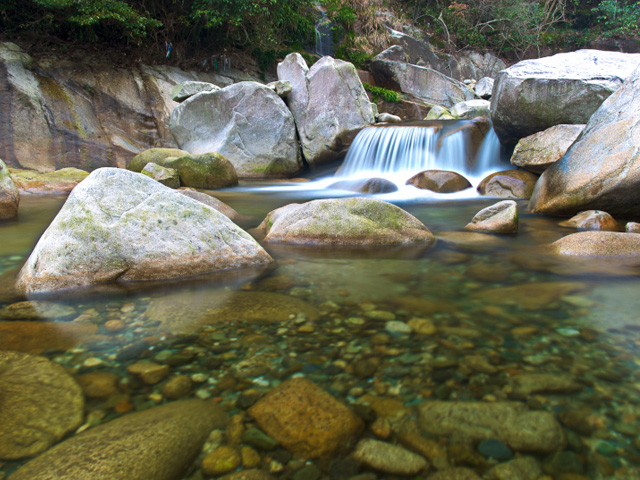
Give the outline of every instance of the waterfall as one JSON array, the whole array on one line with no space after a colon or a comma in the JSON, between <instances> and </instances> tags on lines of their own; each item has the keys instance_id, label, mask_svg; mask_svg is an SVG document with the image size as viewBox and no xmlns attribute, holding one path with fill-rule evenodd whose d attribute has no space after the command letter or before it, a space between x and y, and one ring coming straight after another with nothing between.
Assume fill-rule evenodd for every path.
<instances>
[{"instance_id":1,"label":"waterfall","mask_svg":"<svg viewBox=\"0 0 640 480\"><path fill-rule=\"evenodd\" d=\"M326 14L320 7L318 9L322 15L315 25L315 53L321 56L334 56L333 32L331 22L326 15Z\"/></svg>"}]
</instances>

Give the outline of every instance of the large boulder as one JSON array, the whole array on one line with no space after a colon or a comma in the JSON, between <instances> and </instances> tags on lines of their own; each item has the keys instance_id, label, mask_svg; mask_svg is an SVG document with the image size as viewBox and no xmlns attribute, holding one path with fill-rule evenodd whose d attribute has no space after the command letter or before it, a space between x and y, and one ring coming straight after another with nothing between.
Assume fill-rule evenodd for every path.
<instances>
[{"instance_id":1,"label":"large boulder","mask_svg":"<svg viewBox=\"0 0 640 480\"><path fill-rule=\"evenodd\" d=\"M406 184L421 189L429 190L438 193L452 193L464 190L472 187L472 184L463 176L455 172L442 170L426 170L415 175L407 180Z\"/></svg>"},{"instance_id":2,"label":"large boulder","mask_svg":"<svg viewBox=\"0 0 640 480\"><path fill-rule=\"evenodd\" d=\"M19 192L10 175L8 169L2 160L0 160L0 219L14 218L17 215L20 198Z\"/></svg>"},{"instance_id":3,"label":"large boulder","mask_svg":"<svg viewBox=\"0 0 640 480\"><path fill-rule=\"evenodd\" d=\"M640 61L640 54L629 54L592 50L580 50L572 53L563 53L548 57L520 62L500 72L496 80L492 98L492 116L495 130L501 142L506 145L515 145L519 139L559 124L585 124L606 98L619 88L622 83L633 71Z\"/></svg>"},{"instance_id":4,"label":"large boulder","mask_svg":"<svg viewBox=\"0 0 640 480\"><path fill-rule=\"evenodd\" d=\"M377 85L393 90L413 95L425 102L450 108L457 103L475 98L475 94L461 82L453 79L435 70L399 61L386 59L384 51L371 62L371 69Z\"/></svg>"},{"instance_id":5,"label":"large boulder","mask_svg":"<svg viewBox=\"0 0 640 480\"><path fill-rule=\"evenodd\" d=\"M477 117L490 117L490 102L487 100L477 99L457 103L452 107L450 111L453 116L458 119L469 119Z\"/></svg>"},{"instance_id":6,"label":"large boulder","mask_svg":"<svg viewBox=\"0 0 640 480\"><path fill-rule=\"evenodd\" d=\"M121 280L149 280L185 276L214 271L269 263L272 259L248 234L240 229L226 217L212 208L176 192L143 175L120 169L105 168L96 170L84 181L75 188L57 216L42 236L19 274L16 287L20 291L30 293Z\"/></svg>"},{"instance_id":7,"label":"large boulder","mask_svg":"<svg viewBox=\"0 0 640 480\"><path fill-rule=\"evenodd\" d=\"M483 196L512 199L523 198L529 198L534 189L539 176L524 170L507 170L490 174L481 181L476 190Z\"/></svg>"},{"instance_id":8,"label":"large boulder","mask_svg":"<svg viewBox=\"0 0 640 480\"><path fill-rule=\"evenodd\" d=\"M271 89L256 82L241 82L216 91L203 92L187 99L173 110L170 121L170 129L178 145L192 154L202 154L216 151L228 158L235 168L240 178L281 178L293 175L302 167L296 135L294 118L282 99Z\"/></svg>"},{"instance_id":9,"label":"large boulder","mask_svg":"<svg viewBox=\"0 0 640 480\"><path fill-rule=\"evenodd\" d=\"M568 235L554 242L550 246L550 252L559 255L583 257L603 257L623 259L627 261L636 264L640 263L640 235L630 233L626 233L605 231L587 231Z\"/></svg>"},{"instance_id":10,"label":"large boulder","mask_svg":"<svg viewBox=\"0 0 640 480\"><path fill-rule=\"evenodd\" d=\"M569 149L562 159L551 166L541 176L532 195L529 207L530 211L549 214L572 214L586 210L603 210L615 216L637 218L640 199L640 66L624 83L622 87L607 99L589 121L580 137Z\"/></svg>"},{"instance_id":11,"label":"large boulder","mask_svg":"<svg viewBox=\"0 0 640 480\"><path fill-rule=\"evenodd\" d=\"M225 428L227 421L226 413L212 401L184 400L129 414L90 429L63 442L26 464L10 476L10 480L111 480L116 478L130 480L173 480L185 477L213 428Z\"/></svg>"},{"instance_id":12,"label":"large boulder","mask_svg":"<svg viewBox=\"0 0 640 480\"><path fill-rule=\"evenodd\" d=\"M561 159L568 149L575 141L584 129L585 125L560 124L549 128L545 130L521 139L517 144L511 158L511 162L513 165L535 173L540 174L546 170L550 165Z\"/></svg>"},{"instance_id":13,"label":"large boulder","mask_svg":"<svg viewBox=\"0 0 640 480\"><path fill-rule=\"evenodd\" d=\"M301 54L291 53L277 67L278 79L290 81L292 89L286 100L294 117L305 160L313 167L337 158L345 153L357 133L363 128L375 122L375 115L371 104L353 65L327 56L322 58L309 69Z\"/></svg>"},{"instance_id":14,"label":"large boulder","mask_svg":"<svg viewBox=\"0 0 640 480\"><path fill-rule=\"evenodd\" d=\"M282 207L269 213L259 228L265 235L265 241L276 243L330 245L384 245L431 244L435 240L430 231L417 219L398 207L384 201L368 198L357 197L352 198L316 200L302 204L293 204Z\"/></svg>"},{"instance_id":15,"label":"large boulder","mask_svg":"<svg viewBox=\"0 0 640 480\"><path fill-rule=\"evenodd\" d=\"M189 152L175 148L152 148L139 153L133 157L127 166L127 169L136 172L141 172L148 163L154 163L161 166L166 166L165 161L169 158L177 158L189 155Z\"/></svg>"}]
</instances>

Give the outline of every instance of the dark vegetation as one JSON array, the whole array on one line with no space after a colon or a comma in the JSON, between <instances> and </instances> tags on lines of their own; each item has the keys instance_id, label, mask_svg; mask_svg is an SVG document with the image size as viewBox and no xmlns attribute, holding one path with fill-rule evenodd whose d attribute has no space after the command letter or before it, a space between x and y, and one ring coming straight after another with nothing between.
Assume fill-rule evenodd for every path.
<instances>
[{"instance_id":1,"label":"dark vegetation","mask_svg":"<svg viewBox=\"0 0 640 480\"><path fill-rule=\"evenodd\" d=\"M72 49L94 49L124 61L166 62L192 68L210 55L230 51L251 55L263 71L272 68L275 61L291 51L313 50L314 24L319 16L318 4L332 21L337 56L361 65L389 44L385 23L398 29L410 24L423 32L437 48L451 53L466 48L492 52L512 60L587 46L598 40L614 44L613 40L625 40L627 48L635 49L640 31L640 2L623 0L317 0L0 0L0 29L2 40L17 41L33 49L64 51ZM169 43L173 51L166 57ZM382 10L394 14L379 15Z\"/></svg>"}]
</instances>

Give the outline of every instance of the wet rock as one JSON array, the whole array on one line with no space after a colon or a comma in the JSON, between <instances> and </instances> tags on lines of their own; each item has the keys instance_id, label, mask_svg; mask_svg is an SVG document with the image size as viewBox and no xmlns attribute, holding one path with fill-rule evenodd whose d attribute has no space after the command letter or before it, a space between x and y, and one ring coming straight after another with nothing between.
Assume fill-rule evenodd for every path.
<instances>
[{"instance_id":1,"label":"wet rock","mask_svg":"<svg viewBox=\"0 0 640 480\"><path fill-rule=\"evenodd\" d=\"M555 477L560 474L567 473L573 473L582 474L584 471L584 467L578 455L570 451L562 451L560 452L555 452L544 459L542 463L542 468L544 472Z\"/></svg>"},{"instance_id":2,"label":"wet rock","mask_svg":"<svg viewBox=\"0 0 640 480\"><path fill-rule=\"evenodd\" d=\"M302 204L292 204L270 212L258 229L266 234L264 241L276 243L326 245L395 245L422 244L429 245L435 241L430 231L414 217L398 207L380 200L359 197L351 198L317 200Z\"/></svg>"},{"instance_id":3,"label":"wet rock","mask_svg":"<svg viewBox=\"0 0 640 480\"><path fill-rule=\"evenodd\" d=\"M290 81L293 90L287 97L286 101L293 115L305 160L313 167L336 159L346 151L357 133L363 128L374 123L375 117L371 104L353 65L349 63L326 56L319 60L309 69L305 61L299 53L291 53L277 67L278 79Z\"/></svg>"},{"instance_id":4,"label":"wet rock","mask_svg":"<svg viewBox=\"0 0 640 480\"><path fill-rule=\"evenodd\" d=\"M213 209L177 193L142 175L119 169L106 168L97 170L73 191L57 216L42 236L20 273L16 285L16 290L29 293L124 280L151 280L192 275L226 269L268 264L273 259L245 232L241 230L226 217Z\"/></svg>"},{"instance_id":5,"label":"wet rock","mask_svg":"<svg viewBox=\"0 0 640 480\"><path fill-rule=\"evenodd\" d=\"M528 198L531 196L538 178L536 174L522 170L508 170L494 173L493 173L484 178L478 186L477 191L482 195L492 197L515 199L522 198Z\"/></svg>"},{"instance_id":6,"label":"wet rock","mask_svg":"<svg viewBox=\"0 0 640 480\"><path fill-rule=\"evenodd\" d=\"M152 163L157 165L164 166L167 159L184 157L190 155L187 151L174 148L151 148L140 153L132 158L127 167L128 170L136 172L141 172L147 164Z\"/></svg>"},{"instance_id":7,"label":"wet rock","mask_svg":"<svg viewBox=\"0 0 640 480\"><path fill-rule=\"evenodd\" d=\"M634 218L637 213L637 206L640 196L638 186L640 182L640 106L640 68L636 68L617 91L606 100L590 118L580 137L560 160L546 170L541 177L532 196L529 209L533 212L557 215L573 214L590 209L606 211L615 216Z\"/></svg>"},{"instance_id":8,"label":"wet rock","mask_svg":"<svg viewBox=\"0 0 640 480\"><path fill-rule=\"evenodd\" d=\"M512 287L502 287L478 291L473 293L473 298L481 298L486 302L492 304L516 304L527 310L535 310L549 308L549 305L560 300L564 296L576 292L585 290L587 285L580 282L533 282Z\"/></svg>"},{"instance_id":9,"label":"wet rock","mask_svg":"<svg viewBox=\"0 0 640 480\"><path fill-rule=\"evenodd\" d=\"M383 123L399 123L403 120L399 116L383 112L383 113L378 114L376 118L378 122Z\"/></svg>"},{"instance_id":10,"label":"wet rock","mask_svg":"<svg viewBox=\"0 0 640 480\"><path fill-rule=\"evenodd\" d=\"M533 457L522 457L497 465L489 470L484 477L485 480L537 480L542 477L543 473L539 463Z\"/></svg>"},{"instance_id":11,"label":"wet rock","mask_svg":"<svg viewBox=\"0 0 640 480\"><path fill-rule=\"evenodd\" d=\"M480 480L480 477L473 470L466 468L460 467L455 468L448 468L427 477L427 480Z\"/></svg>"},{"instance_id":12,"label":"wet rock","mask_svg":"<svg viewBox=\"0 0 640 480\"><path fill-rule=\"evenodd\" d=\"M165 384L162 388L161 392L164 397L173 400L179 399L187 395L190 391L193 385L192 380L188 376L184 375L177 375L170 378Z\"/></svg>"},{"instance_id":13,"label":"wet rock","mask_svg":"<svg viewBox=\"0 0 640 480\"><path fill-rule=\"evenodd\" d=\"M417 188L429 190L438 193L451 193L461 191L466 189L472 187L471 183L463 176L455 172L439 170L428 170L419 173L410 178L405 184L412 185Z\"/></svg>"},{"instance_id":14,"label":"wet rock","mask_svg":"<svg viewBox=\"0 0 640 480\"><path fill-rule=\"evenodd\" d=\"M506 145L515 145L519 139L558 124L585 124L607 97L621 86L623 80L629 77L638 64L640 56L631 54L593 50L580 50L575 52L563 53L537 59L522 61L500 72L497 77L492 99L492 116L495 130L501 142Z\"/></svg>"},{"instance_id":15,"label":"wet rock","mask_svg":"<svg viewBox=\"0 0 640 480\"><path fill-rule=\"evenodd\" d=\"M520 451L550 452L561 448L567 443L562 429L552 414L545 412L529 411L523 404L512 402L483 403L479 402L452 402L434 401L424 403L419 406L419 424L424 431L433 435L462 438L466 440L479 441L491 438L505 442L512 449Z\"/></svg>"},{"instance_id":16,"label":"wet rock","mask_svg":"<svg viewBox=\"0 0 640 480\"><path fill-rule=\"evenodd\" d=\"M140 378L146 385L153 385L158 383L168 376L170 369L168 365L162 365L150 362L138 362L127 367L127 370L130 374Z\"/></svg>"},{"instance_id":17,"label":"wet rock","mask_svg":"<svg viewBox=\"0 0 640 480\"><path fill-rule=\"evenodd\" d=\"M276 449L279 443L273 438L256 428L249 428L243 432L242 437L242 441L259 449L265 451L270 451Z\"/></svg>"},{"instance_id":18,"label":"wet rock","mask_svg":"<svg viewBox=\"0 0 640 480\"><path fill-rule=\"evenodd\" d=\"M594 425L589 420L589 413L570 410L564 410L558 414L558 419L562 424L580 434L584 436L591 436L594 430Z\"/></svg>"},{"instance_id":19,"label":"wet rock","mask_svg":"<svg viewBox=\"0 0 640 480\"><path fill-rule=\"evenodd\" d=\"M98 330L98 326L93 324L86 324L59 322L54 323L26 321L11 321L7 322L0 322L0 350L9 350L35 354L39 354L49 350L67 351L92 337Z\"/></svg>"},{"instance_id":20,"label":"wet rock","mask_svg":"<svg viewBox=\"0 0 640 480\"><path fill-rule=\"evenodd\" d=\"M613 217L606 212L595 210L590 210L579 213L570 219L559 223L559 226L569 228L574 228L579 230L600 231L619 231L620 227Z\"/></svg>"},{"instance_id":21,"label":"wet rock","mask_svg":"<svg viewBox=\"0 0 640 480\"><path fill-rule=\"evenodd\" d=\"M511 380L514 393L527 396L536 393L565 393L565 394L577 392L583 388L581 384L577 383L574 377L570 375L559 375L544 373L525 373L514 375Z\"/></svg>"},{"instance_id":22,"label":"wet rock","mask_svg":"<svg viewBox=\"0 0 640 480\"><path fill-rule=\"evenodd\" d=\"M629 260L633 259L637 260L640 255L640 238L636 235L626 233L593 231L572 234L564 237L552 243L549 247L549 252L557 255L580 256L618 257Z\"/></svg>"},{"instance_id":23,"label":"wet rock","mask_svg":"<svg viewBox=\"0 0 640 480\"><path fill-rule=\"evenodd\" d=\"M221 446L209 453L202 461L201 468L203 474L209 476L217 476L232 472L240 466L242 462L241 456L235 448L228 446Z\"/></svg>"},{"instance_id":24,"label":"wet rock","mask_svg":"<svg viewBox=\"0 0 640 480\"><path fill-rule=\"evenodd\" d=\"M451 113L446 107L439 105L434 105L429 111L427 115L423 120L451 120L455 119Z\"/></svg>"},{"instance_id":25,"label":"wet rock","mask_svg":"<svg viewBox=\"0 0 640 480\"><path fill-rule=\"evenodd\" d=\"M228 475L221 477L220 480L275 480L273 476L263 470L257 469L250 469L248 470L244 470L237 472L232 473Z\"/></svg>"},{"instance_id":26,"label":"wet rock","mask_svg":"<svg viewBox=\"0 0 640 480\"><path fill-rule=\"evenodd\" d=\"M0 390L2 398L2 408L0 408L0 460L13 460L37 455L45 450L81 425L84 413L84 399L81 388L62 367L42 357L16 352L0 351Z\"/></svg>"},{"instance_id":27,"label":"wet rock","mask_svg":"<svg viewBox=\"0 0 640 480\"><path fill-rule=\"evenodd\" d=\"M262 429L295 455L310 459L315 458L331 458L339 449L344 448L362 432L364 426L362 420L346 407L329 394L305 378L294 378L283 383L271 391L248 411Z\"/></svg>"},{"instance_id":28,"label":"wet rock","mask_svg":"<svg viewBox=\"0 0 640 480\"><path fill-rule=\"evenodd\" d=\"M357 444L352 455L353 459L366 466L385 473L396 475L414 475L423 470L427 469L429 465L426 459L399 446L377 440L369 439L363 439Z\"/></svg>"},{"instance_id":29,"label":"wet rock","mask_svg":"<svg viewBox=\"0 0 640 480\"><path fill-rule=\"evenodd\" d=\"M431 439L426 438L417 432L407 431L407 432L398 432L398 439L401 444L431 461L434 461L439 458L446 458L447 453L443 447L437 442Z\"/></svg>"},{"instance_id":30,"label":"wet rock","mask_svg":"<svg viewBox=\"0 0 640 480\"><path fill-rule=\"evenodd\" d=\"M183 477L191 466L212 429L225 427L227 416L216 403L197 400L184 400L126 415L79 434L57 445L19 469L11 476L11 480L108 480L115 478L131 480L173 480Z\"/></svg>"},{"instance_id":31,"label":"wet rock","mask_svg":"<svg viewBox=\"0 0 640 480\"><path fill-rule=\"evenodd\" d=\"M77 310L73 307L60 303L45 301L23 301L8 305L4 307L0 308L0 319L16 321L29 321L45 319L51 319L64 320L76 314Z\"/></svg>"},{"instance_id":32,"label":"wet rock","mask_svg":"<svg viewBox=\"0 0 640 480\"><path fill-rule=\"evenodd\" d=\"M460 443L453 443L448 446L447 450L449 459L453 464L461 466L466 466L481 469L487 468L488 464L484 457L475 451L472 446Z\"/></svg>"},{"instance_id":33,"label":"wet rock","mask_svg":"<svg viewBox=\"0 0 640 480\"><path fill-rule=\"evenodd\" d=\"M106 398L119 392L117 385L118 379L117 375L107 372L99 372L97 371L84 374L76 377L76 380L82 389L84 395L88 398Z\"/></svg>"},{"instance_id":34,"label":"wet rock","mask_svg":"<svg viewBox=\"0 0 640 480\"><path fill-rule=\"evenodd\" d=\"M515 148L511 158L511 164L537 174L541 174L550 166L562 158L569 148L575 141L584 129L585 125L579 125L564 124L557 125L519 140Z\"/></svg>"},{"instance_id":35,"label":"wet rock","mask_svg":"<svg viewBox=\"0 0 640 480\"><path fill-rule=\"evenodd\" d=\"M142 169L141 173L170 188L178 188L180 185L180 178L176 169L163 167L154 163L149 163Z\"/></svg>"},{"instance_id":36,"label":"wet rock","mask_svg":"<svg viewBox=\"0 0 640 480\"><path fill-rule=\"evenodd\" d=\"M173 101L180 103L189 98L197 94L202 92L215 91L221 88L209 82L188 81L183 83L176 85L171 92L171 97Z\"/></svg>"},{"instance_id":37,"label":"wet rock","mask_svg":"<svg viewBox=\"0 0 640 480\"><path fill-rule=\"evenodd\" d=\"M640 233L640 223L634 222L627 222L625 226L625 232L630 233Z\"/></svg>"},{"instance_id":38,"label":"wet rock","mask_svg":"<svg viewBox=\"0 0 640 480\"><path fill-rule=\"evenodd\" d=\"M481 441L478 445L478 450L481 454L487 458L490 458L498 460L507 460L513 457L513 453L505 443L501 441L492 439L487 439Z\"/></svg>"},{"instance_id":39,"label":"wet rock","mask_svg":"<svg viewBox=\"0 0 640 480\"><path fill-rule=\"evenodd\" d=\"M8 169L4 162L0 158L0 220L10 218L17 216L20 197L18 190L11 177Z\"/></svg>"},{"instance_id":40,"label":"wet rock","mask_svg":"<svg viewBox=\"0 0 640 480\"><path fill-rule=\"evenodd\" d=\"M518 218L518 211L516 202L512 200L505 200L485 208L478 212L469 223L464 228L471 231L500 234L510 234L517 233L519 225Z\"/></svg>"},{"instance_id":41,"label":"wet rock","mask_svg":"<svg viewBox=\"0 0 640 480\"><path fill-rule=\"evenodd\" d=\"M328 188L345 190L367 194L381 194L394 192L398 190L398 187L391 181L380 178L369 178L371 179L359 180L345 180L334 183L329 186Z\"/></svg>"},{"instance_id":42,"label":"wet rock","mask_svg":"<svg viewBox=\"0 0 640 480\"><path fill-rule=\"evenodd\" d=\"M198 201L220 212L234 222L250 218L240 214L235 210L223 202L212 196L189 188L182 188L177 190L177 192L188 197Z\"/></svg>"},{"instance_id":43,"label":"wet rock","mask_svg":"<svg viewBox=\"0 0 640 480\"><path fill-rule=\"evenodd\" d=\"M415 317L408 320L407 324L412 331L420 335L433 335L437 330L435 326L431 320L424 318L419 318Z\"/></svg>"},{"instance_id":44,"label":"wet rock","mask_svg":"<svg viewBox=\"0 0 640 480\"><path fill-rule=\"evenodd\" d=\"M450 112L453 117L459 119L471 119L477 117L490 117L491 114L490 109L491 104L488 100L475 99L457 103L451 108Z\"/></svg>"},{"instance_id":45,"label":"wet rock","mask_svg":"<svg viewBox=\"0 0 640 480\"><path fill-rule=\"evenodd\" d=\"M45 194L64 195L68 194L82 181L89 175L89 172L74 168L65 168L50 172L41 172L29 170L22 170L10 168L9 170L13 181L20 193L38 194L39 195Z\"/></svg>"},{"instance_id":46,"label":"wet rock","mask_svg":"<svg viewBox=\"0 0 640 480\"><path fill-rule=\"evenodd\" d=\"M493 235L483 233L471 232L461 232L454 231L450 232L439 232L437 236L438 241L451 245L454 247L472 251L481 251L498 249L507 245L507 242L503 239Z\"/></svg>"},{"instance_id":47,"label":"wet rock","mask_svg":"<svg viewBox=\"0 0 640 480\"><path fill-rule=\"evenodd\" d=\"M230 161L240 178L280 178L294 175L302 167L296 136L294 118L282 99L271 89L256 82L239 82L217 91L201 93L185 101L172 111L170 123L170 130L180 147L194 154L219 153ZM246 118L251 118L252 122L247 122Z\"/></svg>"},{"instance_id":48,"label":"wet rock","mask_svg":"<svg viewBox=\"0 0 640 480\"><path fill-rule=\"evenodd\" d=\"M477 96L484 99L489 99L492 95L493 88L495 82L493 78L489 77L484 77L479 80L476 83L474 90Z\"/></svg>"}]
</instances>

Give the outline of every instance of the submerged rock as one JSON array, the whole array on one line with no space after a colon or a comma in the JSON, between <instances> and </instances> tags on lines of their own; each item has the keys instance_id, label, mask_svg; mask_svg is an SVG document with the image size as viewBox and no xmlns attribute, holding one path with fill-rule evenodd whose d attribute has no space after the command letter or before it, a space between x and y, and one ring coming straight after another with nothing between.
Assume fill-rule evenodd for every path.
<instances>
[{"instance_id":1,"label":"submerged rock","mask_svg":"<svg viewBox=\"0 0 640 480\"><path fill-rule=\"evenodd\" d=\"M464 190L472 187L472 184L463 176L455 172L440 170L428 170L419 173L410 178L405 184L412 185L417 188L428 190L438 193L452 193Z\"/></svg>"},{"instance_id":2,"label":"submerged rock","mask_svg":"<svg viewBox=\"0 0 640 480\"><path fill-rule=\"evenodd\" d=\"M197 400L184 400L130 414L88 430L63 442L26 464L10 476L10 480L110 480L116 478L124 480L173 480L183 477L188 471L212 429L225 427L227 418L223 410L213 402Z\"/></svg>"},{"instance_id":3,"label":"submerged rock","mask_svg":"<svg viewBox=\"0 0 640 480\"><path fill-rule=\"evenodd\" d=\"M640 55L596 50L580 50L575 52L563 53L537 59L522 61L500 72L497 77L492 100L492 117L496 133L503 144L515 145L519 139L559 124L585 124L606 98L618 89L626 78L630 76L640 61Z\"/></svg>"},{"instance_id":4,"label":"submerged rock","mask_svg":"<svg viewBox=\"0 0 640 480\"><path fill-rule=\"evenodd\" d=\"M172 89L171 96L173 101L180 103L189 98L199 93L218 90L221 88L209 82L188 81L177 85Z\"/></svg>"},{"instance_id":5,"label":"submerged rock","mask_svg":"<svg viewBox=\"0 0 640 480\"><path fill-rule=\"evenodd\" d=\"M328 188L345 190L367 194L381 194L394 192L398 190L398 187L391 181L381 178L370 178L372 179L358 180L343 180L330 185Z\"/></svg>"},{"instance_id":6,"label":"submerged rock","mask_svg":"<svg viewBox=\"0 0 640 480\"><path fill-rule=\"evenodd\" d=\"M517 233L519 225L517 205L515 201L510 200L502 201L483 209L476 214L470 223L465 226L465 229L478 232L505 234L510 234Z\"/></svg>"},{"instance_id":7,"label":"submerged rock","mask_svg":"<svg viewBox=\"0 0 640 480\"><path fill-rule=\"evenodd\" d=\"M296 135L294 118L282 99L271 89L256 82L240 82L217 91L201 93L186 100L172 111L170 123L170 129L180 147L194 154L202 154L216 152L227 158L235 168L240 178L281 178L293 175L302 167Z\"/></svg>"},{"instance_id":8,"label":"submerged rock","mask_svg":"<svg viewBox=\"0 0 640 480\"><path fill-rule=\"evenodd\" d=\"M420 426L424 431L437 436L460 438L466 441L479 441L487 439L495 439L503 441L511 448L517 451L552 452L563 448L566 444L566 439L562 428L550 412L530 411L525 405L515 402L498 402L494 403L476 402L455 402L433 401L424 403L418 407Z\"/></svg>"},{"instance_id":9,"label":"submerged rock","mask_svg":"<svg viewBox=\"0 0 640 480\"><path fill-rule=\"evenodd\" d=\"M84 399L81 388L66 371L63 367L45 358L17 352L0 351L0 389L2 400L0 411L0 460L13 460L33 456L42 452L80 426L84 415Z\"/></svg>"},{"instance_id":10,"label":"submerged rock","mask_svg":"<svg viewBox=\"0 0 640 480\"><path fill-rule=\"evenodd\" d=\"M485 475L485 480L538 480L543 474L540 464L532 457L522 457L492 467Z\"/></svg>"},{"instance_id":11,"label":"submerged rock","mask_svg":"<svg viewBox=\"0 0 640 480\"><path fill-rule=\"evenodd\" d=\"M429 245L434 242L434 237L425 225L414 217L398 207L383 201L369 198L352 198L316 200L302 204L293 204L282 207L269 213L258 229L265 233L265 242L299 244L328 245L404 245L421 243Z\"/></svg>"},{"instance_id":12,"label":"submerged rock","mask_svg":"<svg viewBox=\"0 0 640 480\"><path fill-rule=\"evenodd\" d=\"M607 231L620 231L620 227L614 218L606 212L595 210L588 210L590 211L581 212L570 219L559 223L559 226L569 228L574 228L580 230Z\"/></svg>"},{"instance_id":13,"label":"submerged rock","mask_svg":"<svg viewBox=\"0 0 640 480\"><path fill-rule=\"evenodd\" d=\"M372 439L363 439L358 443L353 452L352 456L355 461L368 467L386 473L394 475L415 475L428 468L429 464L426 459L419 455L403 448L397 445Z\"/></svg>"},{"instance_id":14,"label":"submerged rock","mask_svg":"<svg viewBox=\"0 0 640 480\"><path fill-rule=\"evenodd\" d=\"M591 209L604 210L615 216L637 216L640 199L640 68L637 68L617 91L607 99L591 117L580 137L561 159L544 172L535 188L529 208L533 212L563 215Z\"/></svg>"},{"instance_id":15,"label":"submerged rock","mask_svg":"<svg viewBox=\"0 0 640 480\"><path fill-rule=\"evenodd\" d=\"M511 164L534 173L540 174L545 171L548 167L562 158L568 149L575 141L584 129L585 125L573 125L564 124L555 126L521 139L516 146L511 158Z\"/></svg>"},{"instance_id":16,"label":"submerged rock","mask_svg":"<svg viewBox=\"0 0 640 480\"><path fill-rule=\"evenodd\" d=\"M66 351L80 344L97 333L98 325L91 324L68 322L24 321L19 321L0 322L0 350L9 350L35 354L40 354L48 350Z\"/></svg>"},{"instance_id":17,"label":"submerged rock","mask_svg":"<svg viewBox=\"0 0 640 480\"><path fill-rule=\"evenodd\" d=\"M478 186L477 191L482 195L491 197L517 199L524 198L529 198L532 194L539 176L530 172L522 170L508 170L494 173L493 173L484 178Z\"/></svg>"},{"instance_id":18,"label":"submerged rock","mask_svg":"<svg viewBox=\"0 0 640 480\"><path fill-rule=\"evenodd\" d=\"M18 189L11 178L8 169L2 160L0 160L0 220L10 218L17 216L20 197Z\"/></svg>"},{"instance_id":19,"label":"submerged rock","mask_svg":"<svg viewBox=\"0 0 640 480\"><path fill-rule=\"evenodd\" d=\"M247 233L241 230L226 217L208 206L179 194L142 175L119 169L104 168L95 171L73 191L57 216L42 236L20 273L16 285L19 291L29 293L124 280L151 280L193 275L202 273L269 263L272 259Z\"/></svg>"},{"instance_id":20,"label":"submerged rock","mask_svg":"<svg viewBox=\"0 0 640 480\"><path fill-rule=\"evenodd\" d=\"M362 420L349 409L328 393L305 378L294 378L283 383L272 390L249 410L249 415L255 419L260 428L297 456L309 459L320 458L328 459L349 445L365 429Z\"/></svg>"},{"instance_id":21,"label":"submerged rock","mask_svg":"<svg viewBox=\"0 0 640 480\"><path fill-rule=\"evenodd\" d=\"M279 80L288 80L292 86L292 91L287 97L286 101L293 115L305 160L313 167L336 159L345 153L357 133L363 128L375 122L375 116L371 104L354 67L351 63L325 56L318 61L309 69L305 61L299 53L290 53L277 67Z\"/></svg>"}]
</instances>

